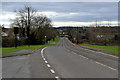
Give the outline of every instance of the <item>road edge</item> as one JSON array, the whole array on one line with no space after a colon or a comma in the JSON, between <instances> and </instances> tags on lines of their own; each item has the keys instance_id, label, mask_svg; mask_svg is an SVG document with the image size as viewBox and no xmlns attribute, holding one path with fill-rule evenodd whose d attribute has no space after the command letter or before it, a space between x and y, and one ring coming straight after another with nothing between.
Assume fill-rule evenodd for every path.
<instances>
[{"instance_id":1,"label":"road edge","mask_svg":"<svg viewBox=\"0 0 120 80\"><path fill-rule=\"evenodd\" d=\"M67 37L66 39L74 46L79 47L86 50L90 51L94 52L92 51L103 54L104 55L113 56L111 57L119 58L118 55L110 54L97 50L95 50L87 48L81 46L77 46L79 45L72 43Z\"/></svg>"}]
</instances>

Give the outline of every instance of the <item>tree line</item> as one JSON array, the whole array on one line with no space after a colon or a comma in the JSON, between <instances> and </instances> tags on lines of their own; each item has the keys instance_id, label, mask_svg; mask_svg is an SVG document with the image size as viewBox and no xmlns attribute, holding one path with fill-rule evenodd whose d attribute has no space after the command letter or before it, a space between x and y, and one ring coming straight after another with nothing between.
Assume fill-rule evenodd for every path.
<instances>
[{"instance_id":1,"label":"tree line","mask_svg":"<svg viewBox=\"0 0 120 80\"><path fill-rule=\"evenodd\" d=\"M119 42L120 38L118 31L118 27L117 26L113 27L109 27L103 26L101 27L97 26L99 27L94 27L80 28L75 28L77 29L71 28L67 28L67 30L65 31L68 36L69 40L70 40L75 43L77 44L86 43L97 45L118 45L118 40Z\"/></svg>"},{"instance_id":2,"label":"tree line","mask_svg":"<svg viewBox=\"0 0 120 80\"><path fill-rule=\"evenodd\" d=\"M51 19L46 16L47 15L37 13L37 10L29 6L26 6L22 9L16 10L15 13L16 11L16 16L17 16L14 20L13 18L11 25L10 24L11 28L8 31L9 37L7 37L3 38L3 47L6 46L4 47L10 46L14 46L14 38L15 36L13 35L14 27L18 27L19 28L17 38L18 36L18 45L25 45L29 44L32 45L41 44L45 44L45 36L46 38L46 42L50 40L55 38L57 34L56 30L54 29L53 29L52 25L53 27Z\"/></svg>"}]
</instances>

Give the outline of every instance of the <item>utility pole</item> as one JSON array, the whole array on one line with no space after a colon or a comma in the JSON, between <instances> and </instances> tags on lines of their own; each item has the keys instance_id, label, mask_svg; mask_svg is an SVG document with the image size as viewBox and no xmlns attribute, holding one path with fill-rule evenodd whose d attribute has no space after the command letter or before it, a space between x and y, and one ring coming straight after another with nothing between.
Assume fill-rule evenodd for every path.
<instances>
[{"instance_id":1,"label":"utility pole","mask_svg":"<svg viewBox=\"0 0 120 80\"><path fill-rule=\"evenodd\" d=\"M25 26L26 24L25 33L25 38L27 38L27 23L28 25L27 15L26 17Z\"/></svg>"},{"instance_id":2,"label":"utility pole","mask_svg":"<svg viewBox=\"0 0 120 80\"><path fill-rule=\"evenodd\" d=\"M97 19L96 21L96 28L97 26Z\"/></svg>"},{"instance_id":3,"label":"utility pole","mask_svg":"<svg viewBox=\"0 0 120 80\"><path fill-rule=\"evenodd\" d=\"M78 29L78 25L77 28L77 45L78 43L78 32L79 34Z\"/></svg>"},{"instance_id":4,"label":"utility pole","mask_svg":"<svg viewBox=\"0 0 120 80\"><path fill-rule=\"evenodd\" d=\"M112 21L108 20L108 27L111 27L111 22Z\"/></svg>"},{"instance_id":5,"label":"utility pole","mask_svg":"<svg viewBox=\"0 0 120 80\"><path fill-rule=\"evenodd\" d=\"M27 33L28 41L28 45L30 48L30 11L28 6L28 20L27 24L28 22L27 27Z\"/></svg>"},{"instance_id":6,"label":"utility pole","mask_svg":"<svg viewBox=\"0 0 120 80\"><path fill-rule=\"evenodd\" d=\"M108 28L110 24L109 23L109 19L108 22Z\"/></svg>"},{"instance_id":7,"label":"utility pole","mask_svg":"<svg viewBox=\"0 0 120 80\"><path fill-rule=\"evenodd\" d=\"M100 20L99 23L100 28L102 25Z\"/></svg>"}]
</instances>

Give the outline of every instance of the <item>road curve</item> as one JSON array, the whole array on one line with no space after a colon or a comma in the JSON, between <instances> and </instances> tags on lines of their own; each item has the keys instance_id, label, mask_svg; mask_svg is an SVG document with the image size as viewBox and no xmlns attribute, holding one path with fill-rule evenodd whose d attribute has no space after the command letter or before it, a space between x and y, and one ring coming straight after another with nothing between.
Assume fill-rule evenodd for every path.
<instances>
[{"instance_id":1,"label":"road curve","mask_svg":"<svg viewBox=\"0 0 120 80\"><path fill-rule=\"evenodd\" d=\"M114 57L106 55L101 54L96 52L89 51L79 47L73 45L65 38L61 38L59 42L54 46L50 46L48 47L44 50L44 54L48 62L55 70L59 75L62 78L117 78L118 76L118 59Z\"/></svg>"}]
</instances>

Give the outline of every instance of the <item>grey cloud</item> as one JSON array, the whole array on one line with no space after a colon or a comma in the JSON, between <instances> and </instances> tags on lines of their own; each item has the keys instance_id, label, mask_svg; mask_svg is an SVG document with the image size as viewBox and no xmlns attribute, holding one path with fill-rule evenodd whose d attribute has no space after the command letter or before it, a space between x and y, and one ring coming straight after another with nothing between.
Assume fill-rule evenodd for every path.
<instances>
[{"instance_id":1,"label":"grey cloud","mask_svg":"<svg viewBox=\"0 0 120 80\"><path fill-rule=\"evenodd\" d=\"M118 3L116 2L3 2L3 6L2 7L3 11L14 11L16 9L23 8L25 4L26 5L30 5L34 8L38 10L39 12L44 11L53 11L59 13L68 13L72 12L79 13L87 13L87 14L81 15L82 14L76 15L72 16L74 15L72 15L68 17L69 16L64 17L60 16L62 17L52 17L50 18L54 21L95 21L96 19L101 20L117 20L117 18L118 14L117 16L118 11L117 13L118 7ZM89 14L91 15L86 15Z\"/></svg>"}]
</instances>

